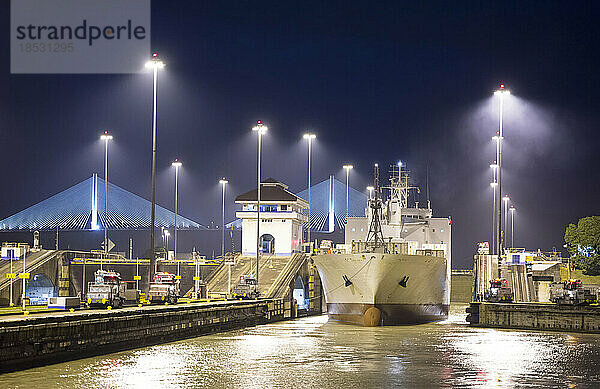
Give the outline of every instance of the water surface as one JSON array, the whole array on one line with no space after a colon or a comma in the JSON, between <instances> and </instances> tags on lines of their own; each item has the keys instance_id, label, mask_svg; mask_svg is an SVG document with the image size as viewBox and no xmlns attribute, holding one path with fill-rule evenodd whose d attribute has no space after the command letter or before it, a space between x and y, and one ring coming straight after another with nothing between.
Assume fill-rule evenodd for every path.
<instances>
[{"instance_id":1,"label":"water surface","mask_svg":"<svg viewBox=\"0 0 600 389\"><path fill-rule=\"evenodd\" d=\"M328 321L327 316L312 317L250 328L149 347L0 375L0 388L197 388L204 387L227 388L328 388L451 387L600 387L600 335L587 334L501 330L469 328L465 322L465 305L453 305L448 321L416 326L386 327L361 327Z\"/></svg>"}]
</instances>

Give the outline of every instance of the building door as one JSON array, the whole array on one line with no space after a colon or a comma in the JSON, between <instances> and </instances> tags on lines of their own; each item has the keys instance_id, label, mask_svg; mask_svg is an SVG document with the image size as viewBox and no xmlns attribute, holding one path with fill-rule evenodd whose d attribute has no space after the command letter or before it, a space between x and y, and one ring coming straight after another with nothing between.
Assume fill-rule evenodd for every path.
<instances>
[{"instance_id":1,"label":"building door","mask_svg":"<svg viewBox=\"0 0 600 389\"><path fill-rule=\"evenodd\" d=\"M274 242L275 240L273 236L269 234L265 234L261 236L260 241L260 245L263 253L273 254L275 250Z\"/></svg>"}]
</instances>

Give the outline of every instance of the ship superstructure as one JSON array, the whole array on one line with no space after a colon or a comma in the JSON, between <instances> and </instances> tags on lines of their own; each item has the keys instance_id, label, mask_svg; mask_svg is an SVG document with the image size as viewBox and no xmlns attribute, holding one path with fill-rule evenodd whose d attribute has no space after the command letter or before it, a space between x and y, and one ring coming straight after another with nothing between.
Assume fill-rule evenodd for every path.
<instances>
[{"instance_id":1,"label":"ship superstructure","mask_svg":"<svg viewBox=\"0 0 600 389\"><path fill-rule=\"evenodd\" d=\"M379 166L374 167L374 196L369 198L364 217L353 217L348 219L345 231L345 244L337 249L324 251L313 257L322 279L329 315L335 319L367 325L407 324L439 320L447 317L450 293L451 225L449 218L434 218L429 199L426 208L420 208L417 201L411 201L411 193L418 192L418 188L410 185L409 173L400 163L390 170L389 186L379 187Z\"/></svg>"}]
</instances>

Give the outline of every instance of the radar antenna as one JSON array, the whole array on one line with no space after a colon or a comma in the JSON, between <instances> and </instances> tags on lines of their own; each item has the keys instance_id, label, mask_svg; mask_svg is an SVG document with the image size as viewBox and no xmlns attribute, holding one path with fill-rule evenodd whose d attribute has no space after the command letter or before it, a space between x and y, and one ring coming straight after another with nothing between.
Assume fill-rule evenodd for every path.
<instances>
[{"instance_id":1,"label":"radar antenna","mask_svg":"<svg viewBox=\"0 0 600 389\"><path fill-rule=\"evenodd\" d=\"M375 196L373 200L369 200L369 205L372 210L372 218L367 237L367 244L372 248L377 248L383 245L384 241L382 231L380 215L382 204L381 200L379 196L380 192L379 179L379 169L378 164L375 164L374 169L374 190Z\"/></svg>"}]
</instances>

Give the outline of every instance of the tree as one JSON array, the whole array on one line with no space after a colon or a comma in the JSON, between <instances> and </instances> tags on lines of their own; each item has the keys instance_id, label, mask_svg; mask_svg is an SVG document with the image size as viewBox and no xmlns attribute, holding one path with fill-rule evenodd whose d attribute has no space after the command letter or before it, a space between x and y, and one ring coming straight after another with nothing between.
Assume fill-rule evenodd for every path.
<instances>
[{"instance_id":1,"label":"tree","mask_svg":"<svg viewBox=\"0 0 600 389\"><path fill-rule=\"evenodd\" d=\"M591 216L582 218L578 221L577 225L573 224L568 225L565 232L565 243L571 257L575 266L580 269L587 275L600 275L600 216Z\"/></svg>"}]
</instances>

